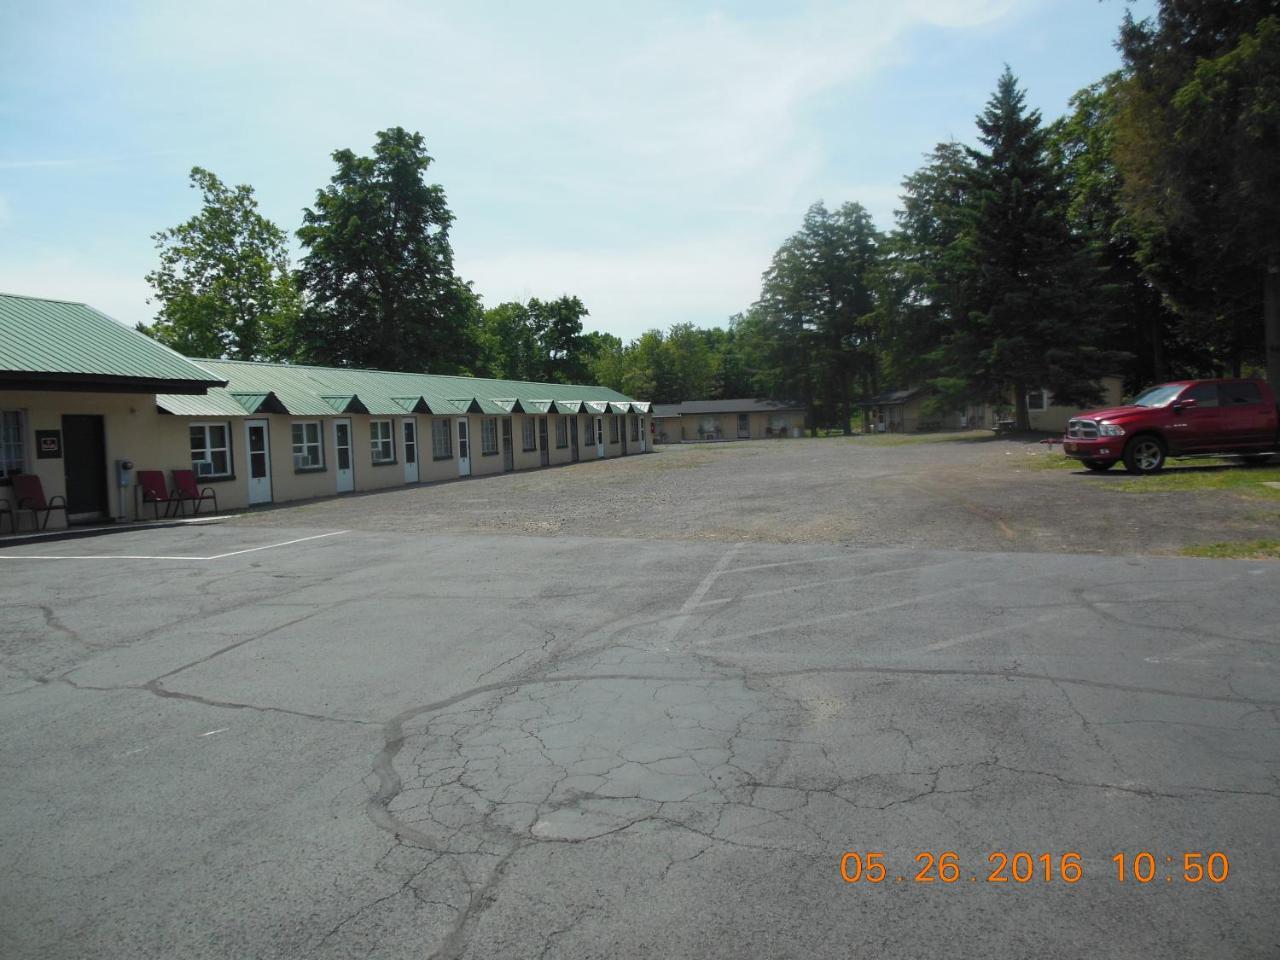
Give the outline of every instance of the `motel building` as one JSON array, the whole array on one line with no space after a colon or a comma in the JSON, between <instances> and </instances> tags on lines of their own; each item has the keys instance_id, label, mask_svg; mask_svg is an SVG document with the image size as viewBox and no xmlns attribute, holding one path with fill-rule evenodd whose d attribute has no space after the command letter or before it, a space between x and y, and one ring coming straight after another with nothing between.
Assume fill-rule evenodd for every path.
<instances>
[{"instance_id":1,"label":"motel building","mask_svg":"<svg viewBox=\"0 0 1280 960\"><path fill-rule=\"evenodd\" d=\"M47 515L47 529L78 523L152 518L157 506L143 501L138 471L161 471L168 487L174 470L193 470L201 489L209 488L222 510L645 453L650 405L601 387L237 361L188 359L84 304L0 293L0 533L30 530L46 522L44 510L35 515L16 493L31 488L34 476L46 501L66 504Z\"/></svg>"}]
</instances>

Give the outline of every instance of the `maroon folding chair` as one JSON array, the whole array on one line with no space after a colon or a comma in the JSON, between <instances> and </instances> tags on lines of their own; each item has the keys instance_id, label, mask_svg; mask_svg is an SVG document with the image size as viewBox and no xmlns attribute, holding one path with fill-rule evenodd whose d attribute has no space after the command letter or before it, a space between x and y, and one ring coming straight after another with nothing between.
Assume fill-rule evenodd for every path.
<instances>
[{"instance_id":1,"label":"maroon folding chair","mask_svg":"<svg viewBox=\"0 0 1280 960\"><path fill-rule=\"evenodd\" d=\"M206 500L212 500L214 512L218 512L216 492L210 487L199 488L194 471L190 470L172 470L175 487L174 492L179 501L178 507L181 512L184 508L185 503L189 502L193 504L193 516L199 513L200 503Z\"/></svg>"},{"instance_id":2,"label":"maroon folding chair","mask_svg":"<svg viewBox=\"0 0 1280 960\"><path fill-rule=\"evenodd\" d=\"M46 529L51 511L60 510L66 515L66 500L60 494L48 499L44 495L40 478L36 475L18 474L11 478L16 501L15 519L21 511L31 511L34 528ZM44 515L43 523L38 523L37 518L42 511Z\"/></svg>"},{"instance_id":3,"label":"maroon folding chair","mask_svg":"<svg viewBox=\"0 0 1280 960\"><path fill-rule=\"evenodd\" d=\"M139 470L137 473L138 489L142 505L152 504L154 517L157 521L160 516L160 505L164 504L164 514L167 518L172 511L181 507L181 500L174 492L170 492L165 485L163 472L158 470Z\"/></svg>"}]
</instances>

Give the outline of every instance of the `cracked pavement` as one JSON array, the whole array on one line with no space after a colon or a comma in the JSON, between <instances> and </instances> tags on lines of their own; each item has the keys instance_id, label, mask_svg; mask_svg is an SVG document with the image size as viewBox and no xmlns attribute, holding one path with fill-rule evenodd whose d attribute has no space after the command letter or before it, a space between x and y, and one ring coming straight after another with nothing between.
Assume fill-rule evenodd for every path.
<instances>
[{"instance_id":1,"label":"cracked pavement","mask_svg":"<svg viewBox=\"0 0 1280 960\"><path fill-rule=\"evenodd\" d=\"M1279 565L1249 562L763 543L359 532L212 561L0 560L6 617L0 631L0 956L19 958L917 957L924 955L1274 957L1279 950L1277 841L1280 801ZM338 529L281 527L233 521L0 549L0 556L212 555ZM1081 853L1081 882L986 883L989 852ZM1167 882L1164 855L1225 850L1232 870L1224 884ZM842 883L838 866L844 850L885 852L886 883ZM957 884L913 883L920 851L957 851L964 873ZM1149 885L1116 882L1111 856L1143 850L1159 855L1161 875Z\"/></svg>"}]
</instances>

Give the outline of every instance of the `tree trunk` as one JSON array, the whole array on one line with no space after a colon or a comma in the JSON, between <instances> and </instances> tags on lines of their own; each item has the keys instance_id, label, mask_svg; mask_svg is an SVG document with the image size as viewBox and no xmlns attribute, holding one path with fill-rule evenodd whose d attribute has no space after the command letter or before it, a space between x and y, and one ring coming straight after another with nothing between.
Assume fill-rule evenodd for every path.
<instances>
[{"instance_id":1,"label":"tree trunk","mask_svg":"<svg viewBox=\"0 0 1280 960\"><path fill-rule=\"evenodd\" d=\"M1029 410L1027 400L1027 387L1023 384L1019 383L1014 386L1015 406L1015 426L1017 431L1027 433L1030 429Z\"/></svg>"},{"instance_id":2,"label":"tree trunk","mask_svg":"<svg viewBox=\"0 0 1280 960\"><path fill-rule=\"evenodd\" d=\"M1265 338L1265 354L1267 378L1275 395L1280 398L1280 259L1273 254L1265 268L1263 306Z\"/></svg>"},{"instance_id":3,"label":"tree trunk","mask_svg":"<svg viewBox=\"0 0 1280 960\"><path fill-rule=\"evenodd\" d=\"M852 376L847 370L842 376L842 396L841 400L842 418L842 436L852 436L852 430L851 422L853 413L852 386Z\"/></svg>"},{"instance_id":4,"label":"tree trunk","mask_svg":"<svg viewBox=\"0 0 1280 960\"><path fill-rule=\"evenodd\" d=\"M1158 383L1164 382L1167 377L1165 354L1163 339L1162 317L1153 310L1150 327L1151 345L1151 366L1153 382Z\"/></svg>"}]
</instances>

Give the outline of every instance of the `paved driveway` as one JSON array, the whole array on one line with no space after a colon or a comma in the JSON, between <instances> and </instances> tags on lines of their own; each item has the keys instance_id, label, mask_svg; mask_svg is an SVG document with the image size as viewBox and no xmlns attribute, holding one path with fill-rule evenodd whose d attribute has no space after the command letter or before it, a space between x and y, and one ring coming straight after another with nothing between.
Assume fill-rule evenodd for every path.
<instances>
[{"instance_id":1,"label":"paved driveway","mask_svg":"<svg viewBox=\"0 0 1280 960\"><path fill-rule=\"evenodd\" d=\"M1276 629L1280 566L1249 562L762 543L412 533L287 525L281 510L267 524L243 520L0 549L5 611L0 642L0 956L20 958L519 957L1275 957L1280 934L1276 913L1280 691ZM991 883L991 854L1049 853L1052 879L1035 878ZM1183 881L1183 852L1225 852L1231 869L1224 883ZM883 852L885 882L843 883L838 864L844 851ZM922 852L958 857L957 882L915 882ZM1112 856L1151 852L1152 882L1117 881ZM1081 854L1083 877L1069 885L1059 873L1065 852Z\"/></svg>"}]
</instances>

